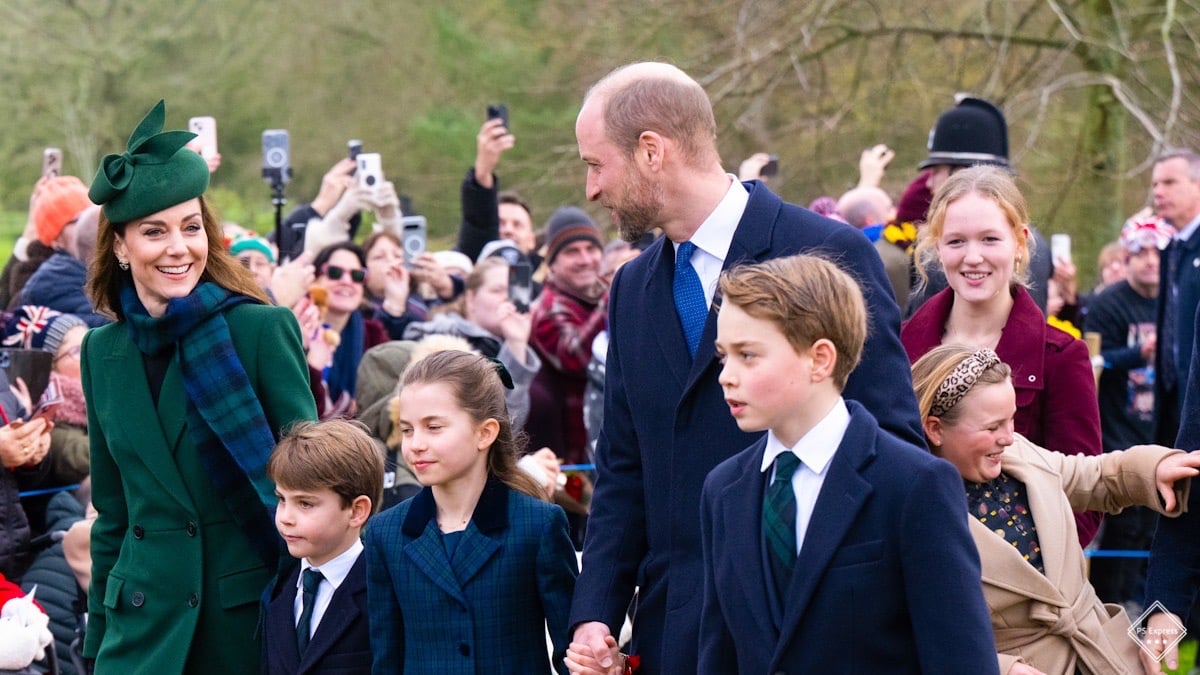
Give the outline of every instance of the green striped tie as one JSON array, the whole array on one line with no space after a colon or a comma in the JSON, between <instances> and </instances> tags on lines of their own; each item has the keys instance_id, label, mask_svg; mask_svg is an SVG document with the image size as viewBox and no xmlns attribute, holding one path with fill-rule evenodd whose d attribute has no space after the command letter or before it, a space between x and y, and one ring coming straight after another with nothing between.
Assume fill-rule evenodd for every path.
<instances>
[{"instance_id":1,"label":"green striped tie","mask_svg":"<svg viewBox=\"0 0 1200 675\"><path fill-rule=\"evenodd\" d=\"M792 452L787 451L780 454L775 460L775 476L765 493L763 508L763 531L768 551L768 557L778 597L782 599L786 596L796 558L796 502L791 478L801 462Z\"/></svg>"}]
</instances>

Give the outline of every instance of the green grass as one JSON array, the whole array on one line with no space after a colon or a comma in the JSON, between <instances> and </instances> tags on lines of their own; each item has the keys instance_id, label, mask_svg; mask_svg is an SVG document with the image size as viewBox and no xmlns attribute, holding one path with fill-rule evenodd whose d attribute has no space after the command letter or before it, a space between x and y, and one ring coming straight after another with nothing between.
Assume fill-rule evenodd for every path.
<instances>
[{"instance_id":1,"label":"green grass","mask_svg":"<svg viewBox=\"0 0 1200 675\"><path fill-rule=\"evenodd\" d=\"M0 265L10 257L14 243L21 235L25 227L27 216L26 212L17 212L0 210Z\"/></svg>"},{"instance_id":2,"label":"green grass","mask_svg":"<svg viewBox=\"0 0 1200 675\"><path fill-rule=\"evenodd\" d=\"M1166 670L1166 672L1175 675L1187 675L1195 664L1197 652L1198 643L1197 639L1189 638L1183 641L1179 647L1180 667L1176 670Z\"/></svg>"}]
</instances>

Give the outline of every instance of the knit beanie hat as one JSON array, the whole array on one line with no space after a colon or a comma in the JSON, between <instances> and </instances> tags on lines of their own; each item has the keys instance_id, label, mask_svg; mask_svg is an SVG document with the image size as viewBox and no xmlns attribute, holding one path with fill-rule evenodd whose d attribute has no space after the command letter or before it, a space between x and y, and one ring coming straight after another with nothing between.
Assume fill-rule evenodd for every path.
<instances>
[{"instance_id":1,"label":"knit beanie hat","mask_svg":"<svg viewBox=\"0 0 1200 675\"><path fill-rule=\"evenodd\" d=\"M34 205L32 214L36 229L38 239L44 246L51 246L66 225L73 220L84 210L91 205L87 195L87 188L78 177L71 176L57 176L50 179L44 184Z\"/></svg>"},{"instance_id":2,"label":"knit beanie hat","mask_svg":"<svg viewBox=\"0 0 1200 675\"><path fill-rule=\"evenodd\" d=\"M547 263L552 264L560 251L568 245L576 241L583 240L591 241L599 247L603 246L599 230L590 216L583 210L577 207L565 206L557 209L551 216L547 222L546 230L547 252Z\"/></svg>"},{"instance_id":3,"label":"knit beanie hat","mask_svg":"<svg viewBox=\"0 0 1200 675\"><path fill-rule=\"evenodd\" d=\"M45 351L51 354L56 353L66 333L75 326L87 326L83 320L72 314L65 314L43 306L23 305L15 312L5 326L4 346Z\"/></svg>"},{"instance_id":4,"label":"knit beanie hat","mask_svg":"<svg viewBox=\"0 0 1200 675\"><path fill-rule=\"evenodd\" d=\"M261 237L252 234L236 237L230 245L230 254L235 257L241 253L247 251L256 251L264 255L271 264L275 263L275 256L268 241Z\"/></svg>"},{"instance_id":5,"label":"knit beanie hat","mask_svg":"<svg viewBox=\"0 0 1200 675\"><path fill-rule=\"evenodd\" d=\"M124 223L153 214L202 195L208 186L209 174L207 163L198 153L183 147L197 135L183 130L162 132L165 116L165 102L161 99L142 120L131 135L124 153L105 156L88 193L89 199L103 207L104 214L111 223Z\"/></svg>"}]
</instances>

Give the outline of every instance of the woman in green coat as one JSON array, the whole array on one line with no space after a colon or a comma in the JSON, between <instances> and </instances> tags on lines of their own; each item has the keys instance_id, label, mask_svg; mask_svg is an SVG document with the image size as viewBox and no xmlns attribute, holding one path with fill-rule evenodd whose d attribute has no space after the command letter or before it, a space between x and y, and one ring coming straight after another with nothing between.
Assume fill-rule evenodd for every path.
<instances>
[{"instance_id":1,"label":"woman in green coat","mask_svg":"<svg viewBox=\"0 0 1200 675\"><path fill-rule=\"evenodd\" d=\"M161 100L132 133L126 153L106 156L88 195L104 208L87 289L97 310L111 314L117 321L89 332L83 343L82 383L88 406L94 504L98 514L92 533L93 570L84 657L95 660L96 674L255 673L259 664L256 631L260 595L277 569L281 548L273 524L274 488L265 475L265 465L279 435L295 421L316 419L298 325L288 309L270 306L249 273L223 250L220 227L201 196L209 183L206 161L184 146L195 135L184 131L161 132L166 110Z\"/></svg>"}]
</instances>

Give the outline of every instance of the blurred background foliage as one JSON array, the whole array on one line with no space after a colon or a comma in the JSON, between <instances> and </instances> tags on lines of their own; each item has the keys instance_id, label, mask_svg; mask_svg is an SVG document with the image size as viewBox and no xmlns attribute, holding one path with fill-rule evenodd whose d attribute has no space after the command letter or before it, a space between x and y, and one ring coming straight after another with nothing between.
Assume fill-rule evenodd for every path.
<instances>
[{"instance_id":1,"label":"blurred background foliage","mask_svg":"<svg viewBox=\"0 0 1200 675\"><path fill-rule=\"evenodd\" d=\"M729 170L759 149L780 155L780 174L771 186L790 201L806 204L821 194L836 196L855 183L860 150L881 141L898 151L883 186L898 197L924 156L929 128L961 91L997 102L1008 115L1012 157L1039 228L1072 234L1083 283L1089 283L1099 246L1115 237L1124 219L1147 203L1150 159L1166 146L1200 146L1197 99L1200 21L1194 3L1171 0L928 0L918 3L866 0L781 1L649 0L635 4L605 0L485 0L432 3L390 0L289 0L7 0L0 9L0 137L0 240L16 238L45 146L63 147L66 170L90 181L102 154L120 151L136 120L160 98L168 100L168 126L183 129L192 115L215 116L223 161L210 194L225 217L264 232L274 222L269 189L260 178L262 130L289 129L295 179L288 187L288 209L313 198L326 169L344 155L347 139L362 138L366 150L382 153L384 172L428 219L432 235L448 245L458 224L458 184L474 156L476 135L488 103L506 102L517 144L497 169L503 188L517 188L533 201L538 226L561 203L583 204L583 169L573 140L574 117L587 86L614 67L635 60L669 60L703 83L717 107L721 153Z\"/></svg>"}]
</instances>

